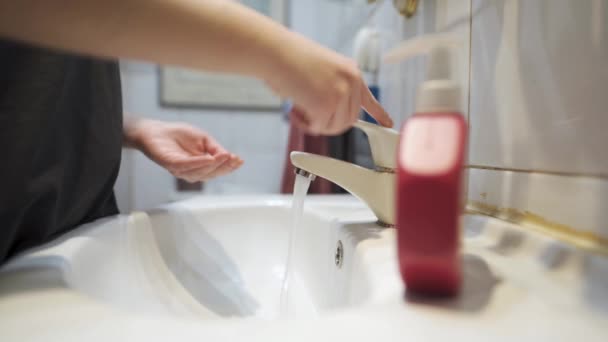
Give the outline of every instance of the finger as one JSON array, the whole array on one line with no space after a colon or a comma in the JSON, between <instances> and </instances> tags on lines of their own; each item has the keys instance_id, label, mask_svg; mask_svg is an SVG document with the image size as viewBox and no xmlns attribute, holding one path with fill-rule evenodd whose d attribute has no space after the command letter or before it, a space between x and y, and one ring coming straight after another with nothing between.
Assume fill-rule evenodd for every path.
<instances>
[{"instance_id":1,"label":"finger","mask_svg":"<svg viewBox=\"0 0 608 342\"><path fill-rule=\"evenodd\" d=\"M350 111L350 127L359 119L361 111L361 93L362 83L359 79L353 86L354 87L352 93L349 111Z\"/></svg>"},{"instance_id":2,"label":"finger","mask_svg":"<svg viewBox=\"0 0 608 342\"><path fill-rule=\"evenodd\" d=\"M290 113L290 118L295 126L304 131L309 132L310 128L310 122L307 117L305 113L302 109L299 108L294 106Z\"/></svg>"},{"instance_id":3,"label":"finger","mask_svg":"<svg viewBox=\"0 0 608 342\"><path fill-rule=\"evenodd\" d=\"M210 179L209 175L219 168L228 163L228 160L223 160L225 161L215 163L212 165L185 173L181 174L180 176L190 179L194 179L196 181L204 181Z\"/></svg>"},{"instance_id":4,"label":"finger","mask_svg":"<svg viewBox=\"0 0 608 342\"><path fill-rule=\"evenodd\" d=\"M327 131L327 127L329 122L333 119L333 114L328 114L330 115L322 115L318 116L313 120L310 121L308 132L311 135L317 136L322 134Z\"/></svg>"},{"instance_id":5,"label":"finger","mask_svg":"<svg viewBox=\"0 0 608 342\"><path fill-rule=\"evenodd\" d=\"M333 118L333 121L329 128L330 131L335 134L339 134L351 128L358 115L357 111L360 111L360 99L361 93L359 84L361 83L360 78L356 77L347 85L344 95L340 101L336 110L336 114Z\"/></svg>"},{"instance_id":6,"label":"finger","mask_svg":"<svg viewBox=\"0 0 608 342\"><path fill-rule=\"evenodd\" d=\"M244 161L239 157L237 155L231 154L229 159L223 163L201 170L200 169L187 171L174 174L177 177L185 180L192 183L194 182L206 180L216 177L224 175L230 172L234 171L239 168L244 164Z\"/></svg>"},{"instance_id":7,"label":"finger","mask_svg":"<svg viewBox=\"0 0 608 342\"><path fill-rule=\"evenodd\" d=\"M203 152L205 152L209 153L214 156L223 153L228 153L226 149L213 138L209 136L207 136L205 140L205 142L203 146Z\"/></svg>"},{"instance_id":8,"label":"finger","mask_svg":"<svg viewBox=\"0 0 608 342\"><path fill-rule=\"evenodd\" d=\"M235 157L235 159L232 159L219 167L212 172L211 172L207 175L208 179L209 179L225 175L229 173L234 171L242 165L242 160L239 159L241 158Z\"/></svg>"},{"instance_id":9,"label":"finger","mask_svg":"<svg viewBox=\"0 0 608 342\"><path fill-rule=\"evenodd\" d=\"M169 161L167 168L173 171L177 172L181 172L185 170L199 168L215 163L217 159L213 156L207 154L205 155L194 156L182 157L177 157Z\"/></svg>"},{"instance_id":10,"label":"finger","mask_svg":"<svg viewBox=\"0 0 608 342\"><path fill-rule=\"evenodd\" d=\"M174 134L176 134L176 139L180 146L191 154L198 154L206 151L206 142L208 135L203 131L193 126L187 124L181 123L175 123L174 126Z\"/></svg>"},{"instance_id":11,"label":"finger","mask_svg":"<svg viewBox=\"0 0 608 342\"><path fill-rule=\"evenodd\" d=\"M231 158L230 161L231 165L235 167L236 168L240 167L244 162L240 157L234 154L231 154Z\"/></svg>"},{"instance_id":12,"label":"finger","mask_svg":"<svg viewBox=\"0 0 608 342\"><path fill-rule=\"evenodd\" d=\"M214 162L202 165L194 165L191 167L175 170L181 173L190 173L197 170L201 169L205 167L212 167L214 163L222 163L225 161L230 159L230 153L226 152L225 152L212 156L216 159L215 160Z\"/></svg>"},{"instance_id":13,"label":"finger","mask_svg":"<svg viewBox=\"0 0 608 342\"><path fill-rule=\"evenodd\" d=\"M235 170L242 165L242 161L238 157L234 156L234 157L227 160L214 169L207 172L205 178L210 179L222 176Z\"/></svg>"},{"instance_id":14,"label":"finger","mask_svg":"<svg viewBox=\"0 0 608 342\"><path fill-rule=\"evenodd\" d=\"M307 125L305 131L310 135L316 136L322 134L327 131L328 122L332 119L332 115L313 115L318 113L314 113L306 112L300 109L296 112L299 113L301 118L303 118L307 121Z\"/></svg>"},{"instance_id":15,"label":"finger","mask_svg":"<svg viewBox=\"0 0 608 342\"><path fill-rule=\"evenodd\" d=\"M382 125L386 127L393 127L393 122L389 115L374 97L368 87L361 87L361 97L362 107L373 117Z\"/></svg>"},{"instance_id":16,"label":"finger","mask_svg":"<svg viewBox=\"0 0 608 342\"><path fill-rule=\"evenodd\" d=\"M237 156L237 158L236 162L233 163L235 169L237 169L241 167L244 163L244 160Z\"/></svg>"},{"instance_id":17,"label":"finger","mask_svg":"<svg viewBox=\"0 0 608 342\"><path fill-rule=\"evenodd\" d=\"M213 155L212 151L210 150L212 149L210 145L209 138L206 136L198 140L197 147L198 154L199 153L208 153L212 155Z\"/></svg>"},{"instance_id":18,"label":"finger","mask_svg":"<svg viewBox=\"0 0 608 342\"><path fill-rule=\"evenodd\" d=\"M349 112L350 100L346 98L339 103L335 113L331 115L326 127L325 132L331 135L336 135L341 133L345 131L348 127L349 116Z\"/></svg>"},{"instance_id":19,"label":"finger","mask_svg":"<svg viewBox=\"0 0 608 342\"><path fill-rule=\"evenodd\" d=\"M225 165L227 167L230 169L235 169L241 166L239 165L242 165L243 161L243 160L236 155L235 154L231 154Z\"/></svg>"}]
</instances>

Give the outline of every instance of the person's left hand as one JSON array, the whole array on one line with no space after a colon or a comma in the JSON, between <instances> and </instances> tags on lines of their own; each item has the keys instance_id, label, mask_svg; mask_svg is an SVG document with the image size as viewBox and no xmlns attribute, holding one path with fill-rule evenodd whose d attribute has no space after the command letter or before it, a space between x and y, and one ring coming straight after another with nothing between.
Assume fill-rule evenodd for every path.
<instances>
[{"instance_id":1,"label":"person's left hand","mask_svg":"<svg viewBox=\"0 0 608 342\"><path fill-rule=\"evenodd\" d=\"M127 144L137 148L158 164L166 169L175 176L190 182L205 181L215 177L222 176L235 170L243 164L243 160L234 154L227 151L208 134L192 126L182 123L173 123L142 119L125 125L125 139Z\"/></svg>"}]
</instances>

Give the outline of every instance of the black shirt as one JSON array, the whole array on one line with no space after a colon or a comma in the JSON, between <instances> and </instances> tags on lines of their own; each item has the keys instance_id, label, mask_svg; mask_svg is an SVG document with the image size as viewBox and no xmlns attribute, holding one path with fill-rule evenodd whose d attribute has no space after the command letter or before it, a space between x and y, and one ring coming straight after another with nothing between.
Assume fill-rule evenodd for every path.
<instances>
[{"instance_id":1,"label":"black shirt","mask_svg":"<svg viewBox=\"0 0 608 342\"><path fill-rule=\"evenodd\" d=\"M117 62L78 56L12 42L0 40L0 264L23 249L41 244L81 224L118 212L113 192L113 186L120 166L122 137L122 118L120 76Z\"/></svg>"}]
</instances>

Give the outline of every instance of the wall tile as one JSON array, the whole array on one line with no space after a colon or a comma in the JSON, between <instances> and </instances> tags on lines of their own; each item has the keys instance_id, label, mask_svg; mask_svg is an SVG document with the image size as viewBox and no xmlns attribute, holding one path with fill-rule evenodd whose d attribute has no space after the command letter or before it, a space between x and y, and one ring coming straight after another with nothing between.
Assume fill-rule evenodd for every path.
<instances>
[{"instance_id":1,"label":"wall tile","mask_svg":"<svg viewBox=\"0 0 608 342\"><path fill-rule=\"evenodd\" d=\"M605 207L608 202L608 180L594 178L561 176L557 175L523 172L515 172L480 169L469 169L469 200L475 203L503 209L514 209L520 214L531 214L554 224L563 225L581 232L587 232L608 239L608 212Z\"/></svg>"},{"instance_id":2,"label":"wall tile","mask_svg":"<svg viewBox=\"0 0 608 342\"><path fill-rule=\"evenodd\" d=\"M601 0L580 1L558 0L515 0L489 1L473 0L472 45L471 130L470 159L472 164L517 169L554 171L585 174L606 174L608 170L608 155L605 151L608 141L605 131L608 126L608 99L605 86L608 82L608 4Z\"/></svg>"}]
</instances>

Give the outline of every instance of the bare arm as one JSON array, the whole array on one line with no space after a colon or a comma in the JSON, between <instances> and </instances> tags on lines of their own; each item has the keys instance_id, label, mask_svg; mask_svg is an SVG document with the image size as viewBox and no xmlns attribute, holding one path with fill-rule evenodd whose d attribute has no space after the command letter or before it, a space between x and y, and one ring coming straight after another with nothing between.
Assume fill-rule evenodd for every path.
<instances>
[{"instance_id":1,"label":"bare arm","mask_svg":"<svg viewBox=\"0 0 608 342\"><path fill-rule=\"evenodd\" d=\"M166 1L154 0L15 0L0 2L0 35L6 37L43 45L99 56L128 58L147 60L159 63L179 65L202 69L233 72L260 77L267 62L279 41L291 35L286 29L254 11L232 1L220 0L170 0Z\"/></svg>"},{"instance_id":2,"label":"bare arm","mask_svg":"<svg viewBox=\"0 0 608 342\"><path fill-rule=\"evenodd\" d=\"M292 116L295 122L312 133L333 134L343 131L354 123L362 106L381 123L388 126L393 125L389 116L375 100L365 85L355 65L350 60L299 35L236 2L228 0L2 0L0 4L0 37L4 37L81 53L106 57L139 59L165 64L179 65L201 69L237 73L264 79L279 95L293 99L296 105Z\"/></svg>"}]
</instances>

